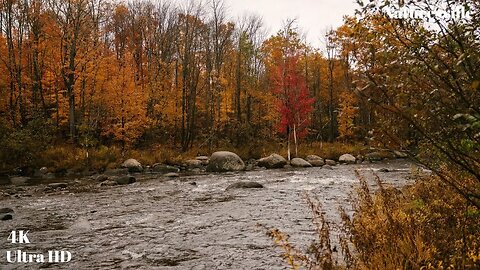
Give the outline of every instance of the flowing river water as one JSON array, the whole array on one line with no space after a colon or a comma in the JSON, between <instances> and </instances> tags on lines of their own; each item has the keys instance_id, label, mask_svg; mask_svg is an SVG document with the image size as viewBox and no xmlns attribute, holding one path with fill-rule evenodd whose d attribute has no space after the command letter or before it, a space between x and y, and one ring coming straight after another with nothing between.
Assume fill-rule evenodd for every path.
<instances>
[{"instance_id":1,"label":"flowing river water","mask_svg":"<svg viewBox=\"0 0 480 270\"><path fill-rule=\"evenodd\" d=\"M290 269L282 259L280 250L257 224L278 228L291 236L291 242L304 250L315 238L311 215L304 196L306 192L321 201L332 230L332 242L335 246L340 224L338 210L339 206L349 208L351 201L350 195L359 182L353 170L358 170L374 183L372 174L376 173L389 185L400 188L411 182L410 176L412 168L417 166L405 160L392 160L376 164L342 165L335 166L330 169L322 168L259 170L245 172L218 174L183 175L178 178L169 178L153 174L136 174L137 182L126 186L102 187L88 179L70 180L67 189L45 192L45 184L22 187L0 186L0 208L7 207L14 209L13 220L0 221L0 269L244 269ZM64 250L72 252L72 260L67 263L8 263L5 254L9 251L21 250L30 253L47 254L49 250ZM29 244L14 244L7 240L12 230L28 230ZM235 181L255 181L265 186L261 189L225 189Z\"/></svg>"}]
</instances>

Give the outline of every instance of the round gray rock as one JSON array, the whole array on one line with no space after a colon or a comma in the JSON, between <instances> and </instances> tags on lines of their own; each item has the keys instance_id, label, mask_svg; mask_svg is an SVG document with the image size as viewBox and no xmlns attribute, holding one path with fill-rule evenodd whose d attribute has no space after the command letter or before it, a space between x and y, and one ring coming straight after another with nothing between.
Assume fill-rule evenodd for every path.
<instances>
[{"instance_id":1,"label":"round gray rock","mask_svg":"<svg viewBox=\"0 0 480 270\"><path fill-rule=\"evenodd\" d=\"M313 167L320 167L324 165L325 165L324 159L320 157L315 155L310 155L306 157L306 161L310 163Z\"/></svg>"},{"instance_id":2,"label":"round gray rock","mask_svg":"<svg viewBox=\"0 0 480 270\"><path fill-rule=\"evenodd\" d=\"M290 161L290 165L294 167L312 167L312 165L308 162L301 158L294 158Z\"/></svg>"},{"instance_id":3,"label":"round gray rock","mask_svg":"<svg viewBox=\"0 0 480 270\"><path fill-rule=\"evenodd\" d=\"M127 159L122 165L123 168L127 168L129 172L142 172L143 170L143 168L140 162L139 162L135 159Z\"/></svg>"},{"instance_id":4,"label":"round gray rock","mask_svg":"<svg viewBox=\"0 0 480 270\"><path fill-rule=\"evenodd\" d=\"M271 154L270 156L262 158L258 160L257 165L260 167L264 167L268 169L283 168L286 164L287 166L287 160L283 157L277 154Z\"/></svg>"},{"instance_id":5,"label":"round gray rock","mask_svg":"<svg viewBox=\"0 0 480 270\"><path fill-rule=\"evenodd\" d=\"M327 159L325 160L325 164L331 166L335 166L336 164L337 163L333 160Z\"/></svg>"},{"instance_id":6,"label":"round gray rock","mask_svg":"<svg viewBox=\"0 0 480 270\"><path fill-rule=\"evenodd\" d=\"M209 163L207 167L207 171L212 172L221 172L236 171L240 171L245 169L245 165L242 159L236 154L231 152L225 151L220 151L212 154L209 160Z\"/></svg>"},{"instance_id":7,"label":"round gray rock","mask_svg":"<svg viewBox=\"0 0 480 270\"><path fill-rule=\"evenodd\" d=\"M339 157L339 161L340 163L353 164L356 162L356 158L353 155L349 154L344 154Z\"/></svg>"}]
</instances>

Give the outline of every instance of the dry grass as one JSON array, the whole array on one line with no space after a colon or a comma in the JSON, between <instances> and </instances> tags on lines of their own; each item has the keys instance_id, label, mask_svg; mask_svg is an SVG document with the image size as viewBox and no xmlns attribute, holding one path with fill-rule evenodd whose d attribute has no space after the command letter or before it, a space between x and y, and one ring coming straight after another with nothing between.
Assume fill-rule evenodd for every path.
<instances>
[{"instance_id":1,"label":"dry grass","mask_svg":"<svg viewBox=\"0 0 480 270\"><path fill-rule=\"evenodd\" d=\"M300 145L299 152L302 156L307 156L312 154L317 155L323 158L328 159L332 159L337 160L342 155L347 153L351 154L355 156L362 154L362 155L368 153L368 147L360 144L353 144L336 142L332 143L318 142L311 142L313 143L308 143Z\"/></svg>"},{"instance_id":2,"label":"dry grass","mask_svg":"<svg viewBox=\"0 0 480 270\"><path fill-rule=\"evenodd\" d=\"M308 198L307 201L313 214L313 222L317 229L318 241L308 251L300 251L288 243L288 237L276 229L269 229L268 234L283 251L287 263L294 269L301 267L308 269L366 269L370 270L381 269L480 269L480 210L471 205L462 197L448 188L436 177L419 176L415 184L400 190L387 187L376 177L377 188L375 192L369 189L366 179L357 173L360 183L353 205L354 213L352 217L343 210L339 211L343 221L343 233L339 240L342 248L343 260L339 265L332 264L328 227L322 212L321 205Z\"/></svg>"}]
</instances>

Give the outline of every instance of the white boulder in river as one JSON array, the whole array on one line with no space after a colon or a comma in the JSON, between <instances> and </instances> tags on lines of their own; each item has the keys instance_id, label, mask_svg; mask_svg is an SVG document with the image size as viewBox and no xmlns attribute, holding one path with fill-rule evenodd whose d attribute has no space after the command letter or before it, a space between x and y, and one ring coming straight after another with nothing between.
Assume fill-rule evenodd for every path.
<instances>
[{"instance_id":1,"label":"white boulder in river","mask_svg":"<svg viewBox=\"0 0 480 270\"><path fill-rule=\"evenodd\" d=\"M236 154L231 152L225 151L220 151L212 154L209 160L209 163L207 167L207 171L212 172L221 172L236 171L240 171L245 169L245 165L242 159Z\"/></svg>"},{"instance_id":2,"label":"white boulder in river","mask_svg":"<svg viewBox=\"0 0 480 270\"><path fill-rule=\"evenodd\" d=\"M339 157L339 162L344 163L350 164L354 164L356 161L356 159L353 155L349 154L344 154Z\"/></svg>"},{"instance_id":3,"label":"white boulder in river","mask_svg":"<svg viewBox=\"0 0 480 270\"><path fill-rule=\"evenodd\" d=\"M127 159L122 165L123 168L127 168L129 172L142 172L143 170L143 168L140 162L139 162L135 159Z\"/></svg>"}]
</instances>

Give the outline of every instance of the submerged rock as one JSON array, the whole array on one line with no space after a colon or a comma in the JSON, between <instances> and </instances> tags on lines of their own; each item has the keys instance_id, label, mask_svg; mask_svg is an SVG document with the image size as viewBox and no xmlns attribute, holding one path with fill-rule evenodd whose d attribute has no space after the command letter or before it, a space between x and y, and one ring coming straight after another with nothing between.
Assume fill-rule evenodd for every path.
<instances>
[{"instance_id":1,"label":"submerged rock","mask_svg":"<svg viewBox=\"0 0 480 270\"><path fill-rule=\"evenodd\" d=\"M8 220L12 220L13 219L13 215L8 213L6 214L0 214L0 220L4 221Z\"/></svg>"},{"instance_id":2,"label":"submerged rock","mask_svg":"<svg viewBox=\"0 0 480 270\"><path fill-rule=\"evenodd\" d=\"M121 176L123 177L119 177L115 179L116 183L120 185L124 185L131 184L136 182L136 178L132 176Z\"/></svg>"},{"instance_id":3,"label":"submerged rock","mask_svg":"<svg viewBox=\"0 0 480 270\"><path fill-rule=\"evenodd\" d=\"M49 183L47 187L51 189L63 189L68 187L67 183L51 183L50 185Z\"/></svg>"},{"instance_id":4,"label":"submerged rock","mask_svg":"<svg viewBox=\"0 0 480 270\"><path fill-rule=\"evenodd\" d=\"M260 188L264 188L264 186L259 183L255 182L241 181L243 182L237 182L230 185L226 188L226 190L237 189L245 189Z\"/></svg>"},{"instance_id":5,"label":"submerged rock","mask_svg":"<svg viewBox=\"0 0 480 270\"><path fill-rule=\"evenodd\" d=\"M171 173L177 173L181 170L178 168L173 166L161 164L159 163L157 163L152 166L153 173L154 172L166 174Z\"/></svg>"},{"instance_id":6,"label":"submerged rock","mask_svg":"<svg viewBox=\"0 0 480 270\"><path fill-rule=\"evenodd\" d=\"M286 164L287 166L287 160L283 157L277 154L271 154L270 156L259 159L257 163L257 166L262 167L264 167L268 169L283 168Z\"/></svg>"},{"instance_id":7,"label":"submerged rock","mask_svg":"<svg viewBox=\"0 0 480 270\"><path fill-rule=\"evenodd\" d=\"M106 174L103 174L99 175L95 177L95 181L99 182L103 182L109 179L109 176L105 175Z\"/></svg>"},{"instance_id":8,"label":"submerged rock","mask_svg":"<svg viewBox=\"0 0 480 270\"><path fill-rule=\"evenodd\" d=\"M231 152L225 151L220 151L212 154L207 167L207 171L212 172L221 172L236 171L240 171L245 169L245 165L242 159L236 154Z\"/></svg>"},{"instance_id":9,"label":"submerged rock","mask_svg":"<svg viewBox=\"0 0 480 270\"><path fill-rule=\"evenodd\" d=\"M4 221L13 219L13 215L14 211L13 209L6 207L8 208L0 208L0 220Z\"/></svg>"}]
</instances>

